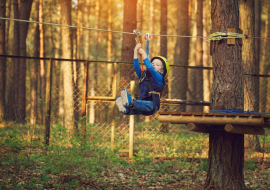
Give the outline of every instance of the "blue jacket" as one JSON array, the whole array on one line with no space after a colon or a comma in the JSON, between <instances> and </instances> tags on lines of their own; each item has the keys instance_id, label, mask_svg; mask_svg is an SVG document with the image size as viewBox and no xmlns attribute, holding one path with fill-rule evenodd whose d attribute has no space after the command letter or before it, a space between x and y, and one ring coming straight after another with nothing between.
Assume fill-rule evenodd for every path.
<instances>
[{"instance_id":1,"label":"blue jacket","mask_svg":"<svg viewBox=\"0 0 270 190\"><path fill-rule=\"evenodd\" d=\"M163 75L157 72L152 65L152 64L148 58L147 58L143 60L146 67L146 71L142 74L147 76L149 80L152 87L153 91L159 92L163 92L162 91L165 85L165 83ZM145 80L143 80L139 85L139 96L141 96L148 95L150 90L148 88ZM134 68L137 75L140 80L141 77L141 70L138 59L134 59ZM155 94L156 102L156 106L160 107L160 98L158 94ZM144 98L144 100L153 101L152 96L147 96L149 97ZM149 113L150 116L153 113Z\"/></svg>"}]
</instances>

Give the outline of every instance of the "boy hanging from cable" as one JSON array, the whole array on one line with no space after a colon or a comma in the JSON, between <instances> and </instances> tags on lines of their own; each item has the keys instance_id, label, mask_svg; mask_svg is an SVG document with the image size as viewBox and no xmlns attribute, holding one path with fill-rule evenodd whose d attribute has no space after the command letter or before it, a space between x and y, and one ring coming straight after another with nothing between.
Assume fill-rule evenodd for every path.
<instances>
[{"instance_id":1,"label":"boy hanging from cable","mask_svg":"<svg viewBox=\"0 0 270 190\"><path fill-rule=\"evenodd\" d=\"M141 43L139 43L135 46L134 53L134 68L137 75L139 79L139 97L133 99L125 88L121 90L121 96L116 97L116 104L118 107L120 112L126 115L151 115L158 111L160 107L160 95L165 85L165 79L164 81L165 76L168 76L169 70L169 64L167 59L161 56L157 56L152 58L150 63L150 61L142 47ZM145 70L142 74L138 58L138 54L142 55L143 61L146 67L146 72Z\"/></svg>"}]
</instances>

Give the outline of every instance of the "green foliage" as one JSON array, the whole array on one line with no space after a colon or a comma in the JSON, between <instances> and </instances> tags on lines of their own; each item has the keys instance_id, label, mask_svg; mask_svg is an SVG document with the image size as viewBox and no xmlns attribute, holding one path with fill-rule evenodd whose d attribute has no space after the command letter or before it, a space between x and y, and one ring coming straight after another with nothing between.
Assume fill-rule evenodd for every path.
<instances>
[{"instance_id":1,"label":"green foliage","mask_svg":"<svg viewBox=\"0 0 270 190\"><path fill-rule=\"evenodd\" d=\"M5 146L9 148L13 151L15 152L19 152L22 148L23 146L23 142L21 138L21 134L19 130L14 130L16 131L9 131L7 132L5 137L3 139L4 142L3 142Z\"/></svg>"},{"instance_id":2,"label":"green foliage","mask_svg":"<svg viewBox=\"0 0 270 190\"><path fill-rule=\"evenodd\" d=\"M208 167L208 160L206 159L202 159L200 162L200 170L205 171L207 171Z\"/></svg>"},{"instance_id":3,"label":"green foliage","mask_svg":"<svg viewBox=\"0 0 270 190\"><path fill-rule=\"evenodd\" d=\"M193 171L202 172L205 176L208 166L207 159L201 157L202 153L202 147L206 140L206 136L200 135L191 136L180 133L176 136L162 133L155 137L150 133L144 133L143 137L136 141L135 146L137 154L130 161L124 158L119 157L117 148L112 152L108 146L104 146L105 141L92 135L98 132L96 124L86 124L85 139L81 137L80 129L72 134L60 124L52 125L50 142L50 146L44 146L42 142L35 140L40 133L39 126L31 130L29 126L17 126L1 131L0 146L5 147L6 153L0 155L0 159L1 171L0 176L3 181L0 185L0 189L92 189L105 189L109 188L116 189L132 189L136 187L140 184L143 188L155 186L157 183L165 185L174 184L196 180L201 183L200 176L193 176ZM160 142L159 149L164 153L160 157L173 158L173 160L157 160L150 148L154 137L156 142ZM258 170L255 164L255 160L250 159L245 162L245 170L250 170L254 172ZM23 180L16 178L12 178L13 175L18 176L30 176ZM88 184L88 186L82 186L82 184ZM111 178L115 180L108 181ZM7 179L14 179L10 181ZM78 124L80 128L80 122Z\"/></svg>"},{"instance_id":4,"label":"green foliage","mask_svg":"<svg viewBox=\"0 0 270 190\"><path fill-rule=\"evenodd\" d=\"M250 159L245 162L245 166L247 169L254 170L256 169L255 162L255 160L254 159Z\"/></svg>"}]
</instances>

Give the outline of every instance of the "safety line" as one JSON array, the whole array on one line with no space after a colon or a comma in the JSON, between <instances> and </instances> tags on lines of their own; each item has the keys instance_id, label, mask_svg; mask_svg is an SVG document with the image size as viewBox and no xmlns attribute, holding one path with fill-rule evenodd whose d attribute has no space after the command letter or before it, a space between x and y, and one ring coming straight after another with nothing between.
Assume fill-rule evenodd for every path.
<instances>
[{"instance_id":1,"label":"safety line","mask_svg":"<svg viewBox=\"0 0 270 190\"><path fill-rule=\"evenodd\" d=\"M246 36L246 39L250 39L248 38L255 39L263 39L270 40L270 38L266 38L258 37L252 37Z\"/></svg>"},{"instance_id":2,"label":"safety line","mask_svg":"<svg viewBox=\"0 0 270 190\"><path fill-rule=\"evenodd\" d=\"M77 26L67 25L52 23L41 22L25 20L18 19L14 19L10 18L0 17L0 19L4 20L8 20L15 21L24 22L40 24L49 25L60 26L73 28L77 28L90 30L94 30L107 32L120 33L126 34L130 34L134 35L134 33L128 32L118 31L102 29L92 28L87 27L83 27ZM150 34L153 36L176 37L188 37L192 38L190 37L197 38L210 38L212 37L195 36L190 36L174 35L164 35L154 34Z\"/></svg>"},{"instance_id":3,"label":"safety line","mask_svg":"<svg viewBox=\"0 0 270 190\"><path fill-rule=\"evenodd\" d=\"M270 38L252 37L247 36L242 34L234 33L229 33L219 32L215 32L217 33L210 34L210 37L196 36L192 36L174 35L167 35L155 34L151 34L152 36L171 37L179 37L198 38L206 38L210 39L205 41L218 40L232 38L241 38L250 39L248 38L257 39L263 39L270 40ZM100 31L116 33L130 34L134 35L134 33L128 32L118 31L102 29L86 27L77 26L67 25L52 23L41 22L33 21L18 19L14 19L10 18L0 17L0 19L5 20L16 21L20 22L24 22L40 24L58 26L60 26L73 28L77 28L89 30L93 30Z\"/></svg>"}]
</instances>

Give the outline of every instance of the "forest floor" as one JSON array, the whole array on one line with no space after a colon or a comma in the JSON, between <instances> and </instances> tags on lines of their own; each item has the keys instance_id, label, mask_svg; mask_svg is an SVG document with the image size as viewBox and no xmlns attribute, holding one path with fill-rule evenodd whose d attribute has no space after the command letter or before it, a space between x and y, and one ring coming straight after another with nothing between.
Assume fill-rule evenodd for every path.
<instances>
[{"instance_id":1,"label":"forest floor","mask_svg":"<svg viewBox=\"0 0 270 190\"><path fill-rule=\"evenodd\" d=\"M21 138L26 136L17 130L9 130L8 132L0 127L0 189L79 189L163 189L167 190L174 189L202 189L206 179L208 164L206 157L197 157L188 155L184 157L164 157L154 158L149 156L149 152L140 152L131 159L127 158L125 154L120 154L117 151L113 152L108 148L100 146L96 143L89 143L76 138L73 138L66 141L66 137L58 135L58 141L48 147L44 146L40 137L36 138ZM258 153L246 150L245 152L244 173L246 189L266 190L270 189L270 152ZM73 146L62 146L66 143Z\"/></svg>"}]
</instances>

